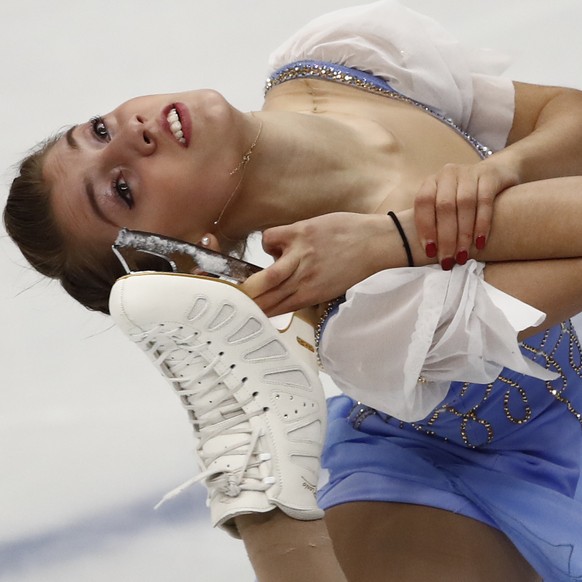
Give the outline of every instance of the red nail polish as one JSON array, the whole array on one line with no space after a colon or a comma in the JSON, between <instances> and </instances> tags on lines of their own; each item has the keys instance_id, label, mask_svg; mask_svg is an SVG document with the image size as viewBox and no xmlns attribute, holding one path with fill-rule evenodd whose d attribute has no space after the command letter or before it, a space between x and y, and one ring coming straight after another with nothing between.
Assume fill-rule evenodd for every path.
<instances>
[{"instance_id":1,"label":"red nail polish","mask_svg":"<svg viewBox=\"0 0 582 582\"><path fill-rule=\"evenodd\" d=\"M480 235L476 238L475 245L478 250L483 250L484 246L485 248L486 239L485 235Z\"/></svg>"},{"instance_id":2,"label":"red nail polish","mask_svg":"<svg viewBox=\"0 0 582 582\"><path fill-rule=\"evenodd\" d=\"M455 263L454 264L454 259L451 257L447 257L441 260L441 266L443 270L448 271L452 269Z\"/></svg>"},{"instance_id":3,"label":"red nail polish","mask_svg":"<svg viewBox=\"0 0 582 582\"><path fill-rule=\"evenodd\" d=\"M457 253L456 258L456 263L460 265L463 265L467 262L468 258L468 253L466 250L462 250Z\"/></svg>"},{"instance_id":4,"label":"red nail polish","mask_svg":"<svg viewBox=\"0 0 582 582\"><path fill-rule=\"evenodd\" d=\"M436 257L437 253L437 248L436 243L435 243L431 241L426 244L425 249L426 256L429 258L433 258Z\"/></svg>"}]
</instances>

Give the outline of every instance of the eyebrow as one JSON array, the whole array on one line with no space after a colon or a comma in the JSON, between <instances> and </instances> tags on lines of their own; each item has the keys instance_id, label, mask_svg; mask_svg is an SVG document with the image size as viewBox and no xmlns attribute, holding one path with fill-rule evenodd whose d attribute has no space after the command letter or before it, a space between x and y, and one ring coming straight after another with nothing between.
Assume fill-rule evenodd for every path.
<instances>
[{"instance_id":1,"label":"eyebrow","mask_svg":"<svg viewBox=\"0 0 582 582\"><path fill-rule=\"evenodd\" d=\"M102 211L96 200L95 190L93 184L87 179L84 184L86 194L88 198L94 214L104 222L119 229L119 226L109 219Z\"/></svg>"},{"instance_id":2,"label":"eyebrow","mask_svg":"<svg viewBox=\"0 0 582 582\"><path fill-rule=\"evenodd\" d=\"M65 135L66 141L69 146L73 149L76 150L80 150L79 145L77 141L73 135L73 133L78 126L76 125L75 125L70 128L67 131Z\"/></svg>"},{"instance_id":3,"label":"eyebrow","mask_svg":"<svg viewBox=\"0 0 582 582\"><path fill-rule=\"evenodd\" d=\"M84 181L85 192L91 207L95 215L104 222L119 229L119 226L109 219L102 211L96 199L94 184L88 179ZM74 125L66 131L65 136L66 141L70 148L76 150L80 150L79 144L73 134L78 125Z\"/></svg>"}]
</instances>

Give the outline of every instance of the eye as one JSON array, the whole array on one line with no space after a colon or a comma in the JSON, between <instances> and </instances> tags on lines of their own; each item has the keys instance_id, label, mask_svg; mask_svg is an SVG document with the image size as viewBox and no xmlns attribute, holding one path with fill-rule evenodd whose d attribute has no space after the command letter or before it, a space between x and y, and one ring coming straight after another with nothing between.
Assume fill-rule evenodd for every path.
<instances>
[{"instance_id":1,"label":"eye","mask_svg":"<svg viewBox=\"0 0 582 582\"><path fill-rule=\"evenodd\" d=\"M113 186L116 193L119 198L126 204L129 209L132 209L134 205L134 202L130 187L121 174L114 182Z\"/></svg>"},{"instance_id":2,"label":"eye","mask_svg":"<svg viewBox=\"0 0 582 582\"><path fill-rule=\"evenodd\" d=\"M109 140L109 133L106 125L103 119L99 116L94 116L90 121L91 127L94 134L99 140Z\"/></svg>"}]
</instances>

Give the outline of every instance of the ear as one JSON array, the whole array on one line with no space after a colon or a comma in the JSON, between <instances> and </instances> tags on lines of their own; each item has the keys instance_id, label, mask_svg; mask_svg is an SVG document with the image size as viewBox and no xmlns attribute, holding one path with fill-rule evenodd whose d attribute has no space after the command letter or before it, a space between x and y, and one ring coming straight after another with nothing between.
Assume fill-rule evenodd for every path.
<instances>
[{"instance_id":1,"label":"ear","mask_svg":"<svg viewBox=\"0 0 582 582\"><path fill-rule=\"evenodd\" d=\"M217 252L221 252L221 248L218 239L214 234L210 233L206 233L201 239L198 244L204 247Z\"/></svg>"}]
</instances>

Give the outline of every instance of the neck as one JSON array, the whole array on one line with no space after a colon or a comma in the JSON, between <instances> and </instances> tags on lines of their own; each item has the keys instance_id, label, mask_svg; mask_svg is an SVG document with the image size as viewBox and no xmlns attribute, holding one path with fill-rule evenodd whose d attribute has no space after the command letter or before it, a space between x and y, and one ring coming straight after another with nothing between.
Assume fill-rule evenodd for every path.
<instances>
[{"instance_id":1,"label":"neck","mask_svg":"<svg viewBox=\"0 0 582 582\"><path fill-rule=\"evenodd\" d=\"M242 238L249 233L331 212L373 213L381 204L390 186L390 177L382 148L369 148L369 135L365 143L350 124L334 118L291 112L260 112L253 115L263 123L261 137L257 143L236 196L223 216L220 225L221 232L228 238Z\"/></svg>"}]
</instances>

